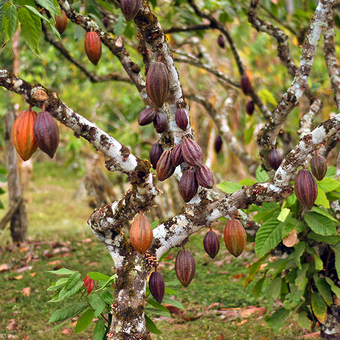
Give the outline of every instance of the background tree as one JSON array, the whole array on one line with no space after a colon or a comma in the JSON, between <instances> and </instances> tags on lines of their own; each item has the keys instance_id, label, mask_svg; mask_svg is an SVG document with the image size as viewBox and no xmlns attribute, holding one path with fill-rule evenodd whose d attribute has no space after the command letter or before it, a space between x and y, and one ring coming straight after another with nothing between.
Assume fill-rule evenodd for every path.
<instances>
[{"instance_id":1,"label":"background tree","mask_svg":"<svg viewBox=\"0 0 340 340\"><path fill-rule=\"evenodd\" d=\"M235 170L240 166L235 157L245 166L241 177L256 174L257 183L245 181L233 187L228 181L218 186L228 194L222 195L200 186L197 195L153 230L153 242L144 256L134 250L123 227L124 223L132 220L139 212L148 212L161 192L155 184L155 178L146 157L137 157L123 143L78 113L92 105L91 91L87 92L88 100L78 104L77 110L65 104L54 88L59 79L52 77L41 85L36 83L44 72L32 66L26 80L3 68L0 72L0 86L19 95L29 104L48 111L63 124L85 139L106 157L105 166L110 171L117 171L126 175L131 187L121 198L96 210L88 220L90 227L113 258L116 272L115 290L109 339L143 339L148 337L144 316L145 288L148 275L157 260L173 247L185 245L190 235L222 218L237 216L251 235L257 232L255 248L259 260L251 269L248 282L252 280L270 251L279 251L285 255L267 270L273 269L271 289L276 292L269 299L281 298L285 305L266 320L277 330L293 311L300 312L302 325L319 320L324 338L337 338L337 329L339 256L335 217L338 211L336 168L326 175L329 179L318 186L319 194L312 212L303 210L293 193L292 182L299 167L306 164L314 149L326 156L337 146L340 114L331 114L335 104L339 113L339 71L336 60L334 34L334 19L338 21L338 15L333 13L333 0L310 3L291 2L287 13L283 2L262 4L257 1L233 3L181 1L159 7L156 2L149 3L133 1L129 6L136 5L138 10L132 21L126 22L119 7L124 8L124 2L87 2L80 6L61 0L57 3L75 25L74 35L78 41L86 33L96 34L104 46L104 58L108 61L98 74L89 70L80 51L72 49L71 36L61 42L54 26L54 15L61 14L55 2L18 0L1 2L0 13L4 47L9 44L20 22L22 37L33 52L38 55L38 37L43 32L46 41L58 50L59 55L70 62L68 77L60 87L70 85L75 66L93 82L117 81L134 85L145 105L154 107L155 100L146 94L145 79L141 66L147 72L155 62L163 63L169 75L170 90L165 103L158 111L167 116L168 128L160 134L160 142L165 151L194 137L194 130L211 166L214 135L221 136L223 143L234 155L228 165ZM179 106L190 118L187 99L191 101L191 112L196 111L185 131L177 126L175 116ZM269 153L279 142L285 157L274 174L269 161ZM220 47L226 40L228 48L223 57L214 40L204 41L204 33L218 29ZM243 111L252 111L241 95L241 90L254 104L259 115L247 117ZM114 55L122 66L114 73L109 64ZM64 66L47 65L48 74L54 74ZM175 178L180 179L187 164L176 167ZM288 247L281 243L285 236L291 236L295 241ZM270 52L276 44L280 61L273 59ZM269 37L250 30L245 17L258 32L265 32ZM203 107L215 126L201 116ZM317 51L318 41L323 36L323 51ZM228 173L221 178L235 180L238 176ZM274 75L264 79L262 67ZM328 73L327 79L321 62L324 57ZM265 274L257 286L257 292L261 291ZM261 160L256 158L254 135ZM315 92L320 83L325 87L324 91ZM267 22L256 15L260 9ZM256 219L247 213L259 211ZM332 89L335 102L330 95L329 82ZM312 68L316 56L320 61ZM257 167L260 163L268 175ZM124 103L129 111L132 103ZM289 42L295 44L291 53ZM247 67L242 59L249 59ZM137 117L132 114L131 122ZM324 109L321 115L322 99Z\"/></svg>"}]
</instances>

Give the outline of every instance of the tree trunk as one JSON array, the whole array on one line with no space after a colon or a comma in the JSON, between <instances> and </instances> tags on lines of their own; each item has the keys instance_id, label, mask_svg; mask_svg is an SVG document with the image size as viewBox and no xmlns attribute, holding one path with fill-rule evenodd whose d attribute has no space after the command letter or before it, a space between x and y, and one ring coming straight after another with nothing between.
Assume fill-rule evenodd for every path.
<instances>
[{"instance_id":1,"label":"tree trunk","mask_svg":"<svg viewBox=\"0 0 340 340\"><path fill-rule=\"evenodd\" d=\"M332 340L336 340L340 339L340 308L339 299L336 299L336 304L334 304L329 307L328 306L327 315L327 320L325 324L321 326L321 338L324 339Z\"/></svg>"},{"instance_id":2,"label":"tree trunk","mask_svg":"<svg viewBox=\"0 0 340 340\"><path fill-rule=\"evenodd\" d=\"M13 110L9 110L4 116L5 128L5 135L6 157L6 166L8 173L8 183L9 201L9 205L10 209L20 200L22 196L22 192L20 184L18 164L18 159L16 151L11 138L12 134L13 125L15 120L15 115ZM14 213L11 219L10 225L11 235L13 243L23 242L27 239L28 233L28 229L27 212L24 203L22 202Z\"/></svg>"}]
</instances>

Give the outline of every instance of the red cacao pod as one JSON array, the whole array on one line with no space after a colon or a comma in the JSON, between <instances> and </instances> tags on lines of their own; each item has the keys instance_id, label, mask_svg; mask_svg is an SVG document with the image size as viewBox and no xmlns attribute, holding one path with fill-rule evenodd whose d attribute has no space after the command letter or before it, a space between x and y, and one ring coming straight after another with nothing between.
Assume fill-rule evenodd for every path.
<instances>
[{"instance_id":1,"label":"red cacao pod","mask_svg":"<svg viewBox=\"0 0 340 340\"><path fill-rule=\"evenodd\" d=\"M268 157L268 161L271 167L275 170L277 170L279 167L283 159L283 158L279 150L275 149L272 149L269 153Z\"/></svg>"},{"instance_id":2,"label":"red cacao pod","mask_svg":"<svg viewBox=\"0 0 340 340\"><path fill-rule=\"evenodd\" d=\"M213 172L204 164L203 163L201 168L196 170L196 177L198 184L205 188L210 189L213 187L214 183L214 179Z\"/></svg>"},{"instance_id":3,"label":"red cacao pod","mask_svg":"<svg viewBox=\"0 0 340 340\"><path fill-rule=\"evenodd\" d=\"M217 154L218 153L219 153L222 147L223 143L221 136L217 135L214 142L214 148Z\"/></svg>"},{"instance_id":4,"label":"red cacao pod","mask_svg":"<svg viewBox=\"0 0 340 340\"><path fill-rule=\"evenodd\" d=\"M166 119L165 115L161 113L157 113L153 121L154 127L157 133L162 133L167 129L168 125L167 119Z\"/></svg>"},{"instance_id":5,"label":"red cacao pod","mask_svg":"<svg viewBox=\"0 0 340 340\"><path fill-rule=\"evenodd\" d=\"M208 231L204 238L203 243L204 248L206 252L212 259L215 258L215 257L219 251L220 247L220 243L217 235L214 231L210 230L211 231Z\"/></svg>"},{"instance_id":6,"label":"red cacao pod","mask_svg":"<svg viewBox=\"0 0 340 340\"><path fill-rule=\"evenodd\" d=\"M48 111L43 111L38 114L34 126L34 135L38 145L41 150L52 158L54 156L59 144L59 133L58 126L56 122Z\"/></svg>"},{"instance_id":7,"label":"red cacao pod","mask_svg":"<svg viewBox=\"0 0 340 340\"><path fill-rule=\"evenodd\" d=\"M203 154L201 149L199 145L193 140L189 138L183 138L182 141L182 147L181 147L184 160L187 164L196 168L201 168L203 163Z\"/></svg>"},{"instance_id":8,"label":"red cacao pod","mask_svg":"<svg viewBox=\"0 0 340 340\"><path fill-rule=\"evenodd\" d=\"M178 127L184 131L185 131L187 127L189 122L188 119L187 115L184 109L178 109L176 112L175 116L175 120Z\"/></svg>"},{"instance_id":9,"label":"red cacao pod","mask_svg":"<svg viewBox=\"0 0 340 340\"><path fill-rule=\"evenodd\" d=\"M185 171L184 172L179 183L179 190L181 195L185 202L189 202L196 194L198 189L198 184L196 178L195 172L193 170L189 169Z\"/></svg>"},{"instance_id":10,"label":"red cacao pod","mask_svg":"<svg viewBox=\"0 0 340 340\"><path fill-rule=\"evenodd\" d=\"M63 9L62 11L61 9L61 14L62 16L55 15L55 24L56 28L60 35L64 32L66 28L68 23L66 14Z\"/></svg>"},{"instance_id":11,"label":"red cacao pod","mask_svg":"<svg viewBox=\"0 0 340 340\"><path fill-rule=\"evenodd\" d=\"M297 175L294 186L297 198L301 204L303 206L307 209L310 210L313 206L318 194L318 190L316 180L308 169L300 169Z\"/></svg>"},{"instance_id":12,"label":"red cacao pod","mask_svg":"<svg viewBox=\"0 0 340 340\"><path fill-rule=\"evenodd\" d=\"M97 33L92 31L86 33L84 47L85 45L85 49L88 59L95 65L97 65L101 57L102 53L102 48L101 41Z\"/></svg>"},{"instance_id":13,"label":"red cacao pod","mask_svg":"<svg viewBox=\"0 0 340 340\"><path fill-rule=\"evenodd\" d=\"M35 139L34 132L34 125L38 114L34 111L28 111L24 110L26 111L21 112L14 122L12 134L13 143L18 153L23 160L26 161L31 158L31 157L36 150L38 145Z\"/></svg>"},{"instance_id":14,"label":"red cacao pod","mask_svg":"<svg viewBox=\"0 0 340 340\"><path fill-rule=\"evenodd\" d=\"M325 158L323 156L319 155L314 155L316 156L313 156L310 162L312 173L317 180L320 181L325 177L327 170L327 162Z\"/></svg>"},{"instance_id":15,"label":"red cacao pod","mask_svg":"<svg viewBox=\"0 0 340 340\"><path fill-rule=\"evenodd\" d=\"M171 150L171 156L172 164L176 167L182 163L184 162L184 160L181 149L181 144L176 144Z\"/></svg>"},{"instance_id":16,"label":"red cacao pod","mask_svg":"<svg viewBox=\"0 0 340 340\"><path fill-rule=\"evenodd\" d=\"M156 300L159 303L161 303L164 297L165 291L165 285L164 280L162 276L159 272L155 271L156 272L151 273L149 280L149 288L152 295Z\"/></svg>"},{"instance_id":17,"label":"red cacao pod","mask_svg":"<svg viewBox=\"0 0 340 340\"><path fill-rule=\"evenodd\" d=\"M175 168L172 163L171 158L171 150L164 150L157 163L156 168L157 176L159 181L163 181L170 177L174 172Z\"/></svg>"},{"instance_id":18,"label":"red cacao pod","mask_svg":"<svg viewBox=\"0 0 340 340\"><path fill-rule=\"evenodd\" d=\"M133 20L139 11L141 3L141 0L121 0L121 9L124 16L127 22L128 21Z\"/></svg>"},{"instance_id":19,"label":"red cacao pod","mask_svg":"<svg viewBox=\"0 0 340 340\"><path fill-rule=\"evenodd\" d=\"M143 254L144 254L151 244L153 239L153 231L150 223L148 219L145 215L140 215L135 218L135 219L131 226L130 231L130 241L132 245L137 251L138 253Z\"/></svg>"},{"instance_id":20,"label":"red cacao pod","mask_svg":"<svg viewBox=\"0 0 340 340\"><path fill-rule=\"evenodd\" d=\"M218 37L218 41L217 39L218 45L219 47L224 49L225 47L225 40L222 34L221 33Z\"/></svg>"},{"instance_id":21,"label":"red cacao pod","mask_svg":"<svg viewBox=\"0 0 340 340\"><path fill-rule=\"evenodd\" d=\"M154 119L156 115L156 110L153 108L147 108L140 112L138 119L138 124L142 126L147 125L153 122Z\"/></svg>"},{"instance_id":22,"label":"red cacao pod","mask_svg":"<svg viewBox=\"0 0 340 340\"><path fill-rule=\"evenodd\" d=\"M251 116L253 113L255 108L254 103L253 101L248 101L246 105L246 113Z\"/></svg>"},{"instance_id":23,"label":"red cacao pod","mask_svg":"<svg viewBox=\"0 0 340 340\"><path fill-rule=\"evenodd\" d=\"M246 244L247 238L246 233L240 221L235 219L231 219L233 220L228 221L224 229L224 241L226 246L228 250L232 255L236 257L240 256L244 249Z\"/></svg>"},{"instance_id":24,"label":"red cacao pod","mask_svg":"<svg viewBox=\"0 0 340 340\"><path fill-rule=\"evenodd\" d=\"M150 67L147 73L146 80L146 90L147 94L152 102L158 107L162 107L168 96L170 89L170 79L168 71L165 65L161 62L154 62Z\"/></svg>"},{"instance_id":25,"label":"red cacao pod","mask_svg":"<svg viewBox=\"0 0 340 340\"><path fill-rule=\"evenodd\" d=\"M159 159L163 152L163 148L162 148L161 144L157 143L154 143L151 148L149 154L150 162L152 165L153 169L156 169L156 166Z\"/></svg>"},{"instance_id":26,"label":"red cacao pod","mask_svg":"<svg viewBox=\"0 0 340 340\"><path fill-rule=\"evenodd\" d=\"M175 269L177 277L183 286L186 287L190 284L195 274L195 260L193 256L189 250L185 249L181 249L177 254L175 262Z\"/></svg>"},{"instance_id":27,"label":"red cacao pod","mask_svg":"<svg viewBox=\"0 0 340 340\"><path fill-rule=\"evenodd\" d=\"M251 84L249 78L247 74L243 74L241 78L241 88L244 94L246 95L250 92L251 86Z\"/></svg>"}]
</instances>

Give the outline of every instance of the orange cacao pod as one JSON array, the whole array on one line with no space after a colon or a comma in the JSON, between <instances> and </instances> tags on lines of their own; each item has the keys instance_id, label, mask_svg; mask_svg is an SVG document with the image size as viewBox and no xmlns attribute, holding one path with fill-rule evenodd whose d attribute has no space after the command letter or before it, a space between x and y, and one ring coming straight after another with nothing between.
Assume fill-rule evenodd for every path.
<instances>
[{"instance_id":1,"label":"orange cacao pod","mask_svg":"<svg viewBox=\"0 0 340 340\"><path fill-rule=\"evenodd\" d=\"M172 163L171 158L171 150L164 150L157 163L156 168L157 176L159 181L163 181L170 177L174 172L175 168Z\"/></svg>"},{"instance_id":2,"label":"orange cacao pod","mask_svg":"<svg viewBox=\"0 0 340 340\"><path fill-rule=\"evenodd\" d=\"M186 287L189 285L193 278L195 274L195 260L193 256L189 250L185 249L181 249L177 254L175 262L175 269L177 277L183 286Z\"/></svg>"},{"instance_id":3,"label":"orange cacao pod","mask_svg":"<svg viewBox=\"0 0 340 340\"><path fill-rule=\"evenodd\" d=\"M156 300L159 303L161 303L163 299L165 292L165 285L164 280L162 276L159 272L155 271L150 275L149 282L149 288L152 295Z\"/></svg>"},{"instance_id":4,"label":"orange cacao pod","mask_svg":"<svg viewBox=\"0 0 340 340\"><path fill-rule=\"evenodd\" d=\"M135 218L135 219L131 226L130 231L130 240L132 245L140 254L144 254L151 244L153 239L153 231L150 223L148 219L145 215L140 215Z\"/></svg>"},{"instance_id":5,"label":"orange cacao pod","mask_svg":"<svg viewBox=\"0 0 340 340\"><path fill-rule=\"evenodd\" d=\"M34 111L22 111L16 119L14 123L13 128L12 135L13 143L18 153L23 160L26 161L31 157L37 148L37 143L34 136L34 127L35 121L37 117L37 113Z\"/></svg>"},{"instance_id":6,"label":"orange cacao pod","mask_svg":"<svg viewBox=\"0 0 340 340\"><path fill-rule=\"evenodd\" d=\"M129 21L134 19L134 18L137 14L140 8L141 2L141 0L121 0L121 8L122 12L125 17L126 21Z\"/></svg>"},{"instance_id":7,"label":"orange cacao pod","mask_svg":"<svg viewBox=\"0 0 340 340\"><path fill-rule=\"evenodd\" d=\"M37 143L40 149L47 154L52 158L54 156L59 144L59 133L58 126L56 122L48 111L43 111L38 114L34 126L34 135Z\"/></svg>"},{"instance_id":8,"label":"orange cacao pod","mask_svg":"<svg viewBox=\"0 0 340 340\"><path fill-rule=\"evenodd\" d=\"M147 94L153 103L158 107L162 107L164 103L168 96L170 89L170 79L168 71L165 65L161 62L154 62L150 67L147 73L146 80L146 90Z\"/></svg>"},{"instance_id":9,"label":"orange cacao pod","mask_svg":"<svg viewBox=\"0 0 340 340\"><path fill-rule=\"evenodd\" d=\"M65 12L63 11L65 10L61 10L61 14L62 16L55 15L55 24L56 28L60 35L64 32L66 28L68 23L67 21L67 17Z\"/></svg>"},{"instance_id":10,"label":"orange cacao pod","mask_svg":"<svg viewBox=\"0 0 340 340\"><path fill-rule=\"evenodd\" d=\"M327 162L325 158L323 156L319 155L314 155L316 156L313 156L310 162L312 173L317 180L320 181L325 177L327 170Z\"/></svg>"},{"instance_id":11,"label":"orange cacao pod","mask_svg":"<svg viewBox=\"0 0 340 340\"><path fill-rule=\"evenodd\" d=\"M316 180L308 169L301 169L297 174L294 186L295 193L299 201L306 209L310 210L313 206L318 194L318 190Z\"/></svg>"},{"instance_id":12,"label":"orange cacao pod","mask_svg":"<svg viewBox=\"0 0 340 340\"><path fill-rule=\"evenodd\" d=\"M184 160L187 164L196 168L201 168L203 163L203 154L201 149L199 145L193 140L189 138L183 138L182 141L182 147L181 147Z\"/></svg>"},{"instance_id":13,"label":"orange cacao pod","mask_svg":"<svg viewBox=\"0 0 340 340\"><path fill-rule=\"evenodd\" d=\"M238 257L243 251L245 247L247 239L246 233L240 221L235 219L233 219L228 221L224 229L224 241L226 246L228 250L233 256Z\"/></svg>"},{"instance_id":14,"label":"orange cacao pod","mask_svg":"<svg viewBox=\"0 0 340 340\"><path fill-rule=\"evenodd\" d=\"M97 65L101 57L102 52L102 48L101 41L97 33L92 31L86 33L85 40L84 44L86 53L89 60L95 65Z\"/></svg>"},{"instance_id":15,"label":"orange cacao pod","mask_svg":"<svg viewBox=\"0 0 340 340\"><path fill-rule=\"evenodd\" d=\"M204 248L207 254L213 259L217 254L220 248L220 243L217 235L214 231L210 230L211 231L208 231L204 238L203 243Z\"/></svg>"}]
</instances>

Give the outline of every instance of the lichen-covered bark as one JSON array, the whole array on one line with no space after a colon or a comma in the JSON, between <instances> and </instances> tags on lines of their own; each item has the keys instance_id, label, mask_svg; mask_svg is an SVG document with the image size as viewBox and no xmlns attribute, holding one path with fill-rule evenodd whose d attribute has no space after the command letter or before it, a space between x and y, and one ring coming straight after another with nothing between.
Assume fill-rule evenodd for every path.
<instances>
[{"instance_id":1,"label":"lichen-covered bark","mask_svg":"<svg viewBox=\"0 0 340 340\"><path fill-rule=\"evenodd\" d=\"M323 339L332 340L336 340L340 339L340 310L339 299L336 299L336 304L332 304L331 306L327 308L327 319L325 324L321 324L321 338Z\"/></svg>"}]
</instances>

